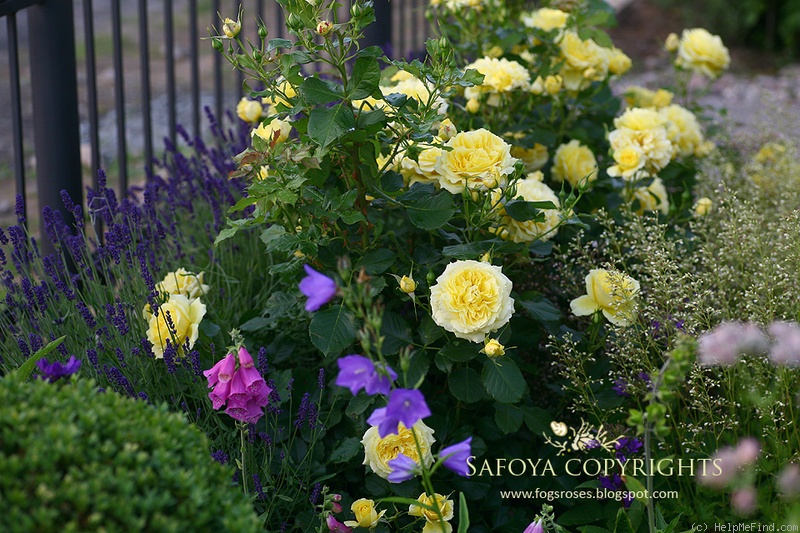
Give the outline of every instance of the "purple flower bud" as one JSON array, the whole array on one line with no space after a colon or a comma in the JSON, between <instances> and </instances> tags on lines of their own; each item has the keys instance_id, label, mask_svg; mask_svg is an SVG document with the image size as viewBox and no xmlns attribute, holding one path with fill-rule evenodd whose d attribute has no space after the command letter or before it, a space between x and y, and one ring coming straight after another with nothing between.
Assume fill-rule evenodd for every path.
<instances>
[{"instance_id":1,"label":"purple flower bud","mask_svg":"<svg viewBox=\"0 0 800 533\"><path fill-rule=\"evenodd\" d=\"M468 465L468 460L471 455L471 446L472 436L463 441L445 448L440 452L439 457L443 459L443 465L447 468L461 476L467 477L469 472Z\"/></svg>"},{"instance_id":2,"label":"purple flower bud","mask_svg":"<svg viewBox=\"0 0 800 533\"><path fill-rule=\"evenodd\" d=\"M299 284L299 289L308 299L305 306L306 311L313 312L317 310L332 299L337 290L335 281L331 278L320 273L307 265L303 265L307 275Z\"/></svg>"}]
</instances>

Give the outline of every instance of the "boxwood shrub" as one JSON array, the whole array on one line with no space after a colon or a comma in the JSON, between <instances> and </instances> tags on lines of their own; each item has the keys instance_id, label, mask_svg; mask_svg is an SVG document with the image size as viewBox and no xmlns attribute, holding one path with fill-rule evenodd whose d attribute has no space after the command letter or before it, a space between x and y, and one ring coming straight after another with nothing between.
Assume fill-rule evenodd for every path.
<instances>
[{"instance_id":1,"label":"boxwood shrub","mask_svg":"<svg viewBox=\"0 0 800 533\"><path fill-rule=\"evenodd\" d=\"M0 532L97 531L150 531L154 532L219 531L251 532L260 530L258 518L241 490L232 485L232 470L211 460L207 438L178 414L109 392L99 392L92 380L75 380L63 386L38 381L23 383L5 377L0 382Z\"/></svg>"}]
</instances>

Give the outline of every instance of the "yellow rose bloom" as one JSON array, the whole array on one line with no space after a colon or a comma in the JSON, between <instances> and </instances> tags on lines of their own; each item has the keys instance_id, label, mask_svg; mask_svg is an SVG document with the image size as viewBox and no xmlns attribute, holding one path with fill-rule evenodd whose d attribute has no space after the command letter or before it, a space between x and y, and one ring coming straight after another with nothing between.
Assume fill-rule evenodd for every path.
<instances>
[{"instance_id":1,"label":"yellow rose bloom","mask_svg":"<svg viewBox=\"0 0 800 533\"><path fill-rule=\"evenodd\" d=\"M282 80L277 86L274 96L270 97L262 97L262 103L271 107L270 115L275 113L275 106L282 104L288 107L292 107L293 105L290 100L298 95L293 85L286 80Z\"/></svg>"},{"instance_id":2,"label":"yellow rose bloom","mask_svg":"<svg viewBox=\"0 0 800 533\"><path fill-rule=\"evenodd\" d=\"M667 119L656 111L651 109L639 108L629 108L621 115L613 120L615 128L627 128L636 131L644 131L666 126Z\"/></svg>"},{"instance_id":3,"label":"yellow rose bloom","mask_svg":"<svg viewBox=\"0 0 800 533\"><path fill-rule=\"evenodd\" d=\"M518 89L527 90L530 85L530 73L525 67L515 61L510 61L504 58L499 59L490 57L484 57L466 66L465 69L474 69L484 75L484 80L480 86L467 87L464 94L467 99L478 99L481 95L486 93L490 95L487 101L488 105L495 107L500 105L502 95Z\"/></svg>"},{"instance_id":4,"label":"yellow rose bloom","mask_svg":"<svg viewBox=\"0 0 800 533\"><path fill-rule=\"evenodd\" d=\"M191 301L185 295L172 294L167 302L161 304L157 314L153 314L149 309L145 309L145 315L149 317L147 335L148 339L153 345L152 350L156 358L163 358L164 350L169 342L176 346L179 354L183 354L183 347L188 341L188 347L192 348L199 335L199 325L206 312L206 306L197 298ZM173 328L168 325L171 321ZM166 316L169 315L169 322Z\"/></svg>"},{"instance_id":5,"label":"yellow rose bloom","mask_svg":"<svg viewBox=\"0 0 800 533\"><path fill-rule=\"evenodd\" d=\"M565 62L561 73L564 79L565 85L570 90L580 90L584 88L588 81L598 81L606 78L609 66L609 55L607 51L591 39L582 40L575 31L567 31L564 35L560 43L561 54Z\"/></svg>"},{"instance_id":6,"label":"yellow rose bloom","mask_svg":"<svg viewBox=\"0 0 800 533\"><path fill-rule=\"evenodd\" d=\"M548 75L544 81L544 88L546 92L552 96L554 96L559 93L562 87L563 83L563 77L559 75Z\"/></svg>"},{"instance_id":7,"label":"yellow rose bloom","mask_svg":"<svg viewBox=\"0 0 800 533\"><path fill-rule=\"evenodd\" d=\"M370 499L362 498L353 502L351 506L351 510L355 515L355 520L350 520L344 521L345 525L352 528L358 527L367 528L373 528L377 525L381 517L387 512L384 510L379 513L376 511L374 501Z\"/></svg>"},{"instance_id":8,"label":"yellow rose bloom","mask_svg":"<svg viewBox=\"0 0 800 533\"><path fill-rule=\"evenodd\" d=\"M628 326L635 318L637 310L636 297L640 289L640 283L624 273L602 269L592 269L586 277L586 294L572 301L570 305L572 312L577 316L591 315L598 311L602 311L603 315L613 324L620 326Z\"/></svg>"},{"instance_id":9,"label":"yellow rose bloom","mask_svg":"<svg viewBox=\"0 0 800 533\"><path fill-rule=\"evenodd\" d=\"M403 177L406 184L410 186L415 183L431 183L438 186L440 177L436 170L436 164L443 151L440 147L430 147L419 153L416 161L406 155L406 151L400 152L400 163L398 171Z\"/></svg>"},{"instance_id":10,"label":"yellow rose bloom","mask_svg":"<svg viewBox=\"0 0 800 533\"><path fill-rule=\"evenodd\" d=\"M505 184L508 175L512 174L517 160L510 155L510 146L502 138L482 128L474 131L458 133L446 143L450 150L443 150L435 165L441 187L455 194L460 194L465 188L483 190L492 189Z\"/></svg>"},{"instance_id":11,"label":"yellow rose bloom","mask_svg":"<svg viewBox=\"0 0 800 533\"><path fill-rule=\"evenodd\" d=\"M252 137L257 136L269 143L276 142L276 143L283 142L287 139L291 131L292 127L289 122L275 118L268 124L262 123L250 133ZM275 137L276 131L278 134L277 138Z\"/></svg>"},{"instance_id":12,"label":"yellow rose bloom","mask_svg":"<svg viewBox=\"0 0 800 533\"><path fill-rule=\"evenodd\" d=\"M511 297L512 283L502 272L502 268L487 263L471 260L450 262L431 288L430 301L432 312L432 317L436 324L453 333L458 337L477 343L482 342L487 334L497 330L509 321L514 311L514 301Z\"/></svg>"},{"instance_id":13,"label":"yellow rose bloom","mask_svg":"<svg viewBox=\"0 0 800 533\"><path fill-rule=\"evenodd\" d=\"M641 216L646 211L658 211L666 215L669 210L669 205L668 194L662 180L656 176L650 185L646 187L638 187L633 191L632 196L628 196L628 201L638 200L639 206L635 213Z\"/></svg>"},{"instance_id":14,"label":"yellow rose bloom","mask_svg":"<svg viewBox=\"0 0 800 533\"><path fill-rule=\"evenodd\" d=\"M512 146L510 154L511 152L512 157L519 159L524 163L526 172L529 173L539 170L545 166L549 158L548 150L547 146L537 143L535 143L533 148L527 148L519 146Z\"/></svg>"},{"instance_id":15,"label":"yellow rose bloom","mask_svg":"<svg viewBox=\"0 0 800 533\"><path fill-rule=\"evenodd\" d=\"M424 533L441 533L443 526L445 533L452 533L452 526L448 523L454 517L454 508L452 500L448 499L443 495L436 493L432 496L422 493L417 500L422 504L439 509L439 512L414 504L410 504L408 512L410 516L424 517L426 521L422 531Z\"/></svg>"},{"instance_id":16,"label":"yellow rose bloom","mask_svg":"<svg viewBox=\"0 0 800 533\"><path fill-rule=\"evenodd\" d=\"M611 166L607 171L608 175L612 177L622 177L626 179L633 179L637 172L639 172L644 166L646 159L641 148L634 144L621 147L613 152L613 157L616 164Z\"/></svg>"},{"instance_id":17,"label":"yellow rose bloom","mask_svg":"<svg viewBox=\"0 0 800 533\"><path fill-rule=\"evenodd\" d=\"M609 49L608 71L615 75L624 75L632 66L632 59L619 49L617 48Z\"/></svg>"},{"instance_id":18,"label":"yellow rose bloom","mask_svg":"<svg viewBox=\"0 0 800 533\"><path fill-rule=\"evenodd\" d=\"M209 285L203 284L204 271L197 274L190 272L180 267L176 271L168 273L161 282L156 285L156 291L169 294L181 294L187 297L191 300L197 298L206 294L210 289Z\"/></svg>"},{"instance_id":19,"label":"yellow rose bloom","mask_svg":"<svg viewBox=\"0 0 800 533\"><path fill-rule=\"evenodd\" d=\"M245 97L239 101L236 107L237 116L242 120L251 124L259 121L262 114L262 106L256 101L249 100Z\"/></svg>"},{"instance_id":20,"label":"yellow rose bloom","mask_svg":"<svg viewBox=\"0 0 800 533\"><path fill-rule=\"evenodd\" d=\"M698 199L694 207L694 215L700 217L705 216L711 212L713 207L713 203L711 199L707 197L703 197Z\"/></svg>"},{"instance_id":21,"label":"yellow rose bloom","mask_svg":"<svg viewBox=\"0 0 800 533\"><path fill-rule=\"evenodd\" d=\"M667 131L668 137L674 148L676 157L689 157L694 156L696 151L704 142L704 137L699 122L696 117L692 112L677 104L672 104L659 110L659 112L667 121Z\"/></svg>"},{"instance_id":22,"label":"yellow rose bloom","mask_svg":"<svg viewBox=\"0 0 800 533\"><path fill-rule=\"evenodd\" d=\"M730 65L730 54L719 36L710 34L707 30L700 28L683 30L677 49L677 56L674 63L679 67L692 70L710 78L716 78Z\"/></svg>"},{"instance_id":23,"label":"yellow rose bloom","mask_svg":"<svg viewBox=\"0 0 800 533\"><path fill-rule=\"evenodd\" d=\"M545 31L551 31L564 28L569 17L569 13L557 9L545 8L541 8L530 13L522 13L521 20L526 27L539 29Z\"/></svg>"},{"instance_id":24,"label":"yellow rose bloom","mask_svg":"<svg viewBox=\"0 0 800 533\"><path fill-rule=\"evenodd\" d=\"M581 181L591 182L597 179L598 169L597 162L594 154L588 147L581 145L578 140L571 140L569 143L563 144L556 150L554 157L554 163L551 170L554 179L560 182L566 181L576 188Z\"/></svg>"},{"instance_id":25,"label":"yellow rose bloom","mask_svg":"<svg viewBox=\"0 0 800 533\"><path fill-rule=\"evenodd\" d=\"M235 38L239 33L241 29L241 22L238 20L235 21L229 18L225 18L223 21L223 25L222 27L224 35L228 38Z\"/></svg>"},{"instance_id":26,"label":"yellow rose bloom","mask_svg":"<svg viewBox=\"0 0 800 533\"><path fill-rule=\"evenodd\" d=\"M533 220L523 221L514 220L506 212L504 207L500 206L498 212L500 228L499 234L501 238L515 242L532 242L538 239L547 240L556 234L556 228L561 220L559 210L560 203L556 194L545 184L540 180L541 172L531 173L528 178L517 181L515 185L516 193L515 199L534 202L552 202L557 208L542 210L545 218L541 223ZM493 191L493 203L498 204L502 198L502 191Z\"/></svg>"},{"instance_id":27,"label":"yellow rose bloom","mask_svg":"<svg viewBox=\"0 0 800 533\"><path fill-rule=\"evenodd\" d=\"M676 33L670 33L667 37L665 41L664 47L667 51L671 52L675 52L678 48L680 43L680 39Z\"/></svg>"},{"instance_id":28,"label":"yellow rose bloom","mask_svg":"<svg viewBox=\"0 0 800 533\"><path fill-rule=\"evenodd\" d=\"M365 450L365 458L363 464L369 466L375 474L385 479L394 470L387 464L401 454L405 455L420 465L421 459L417 450L413 433L400 422L398 428L398 434L391 434L381 439L376 425L371 427L365 432L361 442ZM421 419L413 426L423 454L422 461L427 468L433 464L433 456L431 450L432 444L436 441L433 436L434 430L427 426Z\"/></svg>"},{"instance_id":29,"label":"yellow rose bloom","mask_svg":"<svg viewBox=\"0 0 800 533\"><path fill-rule=\"evenodd\" d=\"M380 87L381 91L384 96L397 93L405 95L416 100L421 103L426 103L429 98L430 94L429 90L425 83L417 77L406 77L394 85ZM441 114L445 114L449 106L444 99L438 98L434 103L434 108Z\"/></svg>"}]
</instances>

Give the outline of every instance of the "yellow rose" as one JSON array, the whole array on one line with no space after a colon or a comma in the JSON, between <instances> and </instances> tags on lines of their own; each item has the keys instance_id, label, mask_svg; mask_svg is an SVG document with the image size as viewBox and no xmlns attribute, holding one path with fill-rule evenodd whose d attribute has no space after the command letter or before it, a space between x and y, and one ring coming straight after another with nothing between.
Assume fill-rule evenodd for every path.
<instances>
[{"instance_id":1,"label":"yellow rose","mask_svg":"<svg viewBox=\"0 0 800 533\"><path fill-rule=\"evenodd\" d=\"M563 84L563 77L559 75L548 75L544 81L544 88L546 92L552 96L554 96L559 93Z\"/></svg>"},{"instance_id":2,"label":"yellow rose","mask_svg":"<svg viewBox=\"0 0 800 533\"><path fill-rule=\"evenodd\" d=\"M602 311L603 315L613 324L620 326L628 326L635 318L637 310L636 297L640 289L639 282L624 273L602 269L592 269L586 277L586 294L572 301L570 305L572 312L577 316L591 315L598 311Z\"/></svg>"},{"instance_id":3,"label":"yellow rose","mask_svg":"<svg viewBox=\"0 0 800 533\"><path fill-rule=\"evenodd\" d=\"M254 123L258 122L262 114L262 106L256 101L249 100L245 97L240 100L236 107L236 112L239 118L248 123Z\"/></svg>"},{"instance_id":4,"label":"yellow rose","mask_svg":"<svg viewBox=\"0 0 800 533\"><path fill-rule=\"evenodd\" d=\"M443 142L447 141L458 133L458 129L449 118L445 118L440 124L438 130L438 136Z\"/></svg>"},{"instance_id":5,"label":"yellow rose","mask_svg":"<svg viewBox=\"0 0 800 533\"><path fill-rule=\"evenodd\" d=\"M664 46L667 51L671 52L675 52L678 48L680 43L680 39L676 33L670 33L667 37L665 41L665 45Z\"/></svg>"},{"instance_id":6,"label":"yellow rose","mask_svg":"<svg viewBox=\"0 0 800 533\"><path fill-rule=\"evenodd\" d=\"M223 27L222 25L224 35L228 38L235 38L239 33L241 29L241 22L238 20L235 21L229 18L225 18L223 21Z\"/></svg>"},{"instance_id":7,"label":"yellow rose","mask_svg":"<svg viewBox=\"0 0 800 533\"><path fill-rule=\"evenodd\" d=\"M510 217L506 212L504 207L500 207L498 212L501 238L515 242L532 242L538 239L547 240L556 234L556 229L561 219L559 211L560 202L556 194L545 184L540 180L541 172L534 172L525 179L520 180L515 183L516 194L515 199L534 202L551 202L555 205L556 209L543 209L544 221L538 222L533 220L523 221L518 221ZM503 195L501 191L493 191L493 203L500 204Z\"/></svg>"},{"instance_id":8,"label":"yellow rose","mask_svg":"<svg viewBox=\"0 0 800 533\"><path fill-rule=\"evenodd\" d=\"M567 31L559 44L565 62L564 69L574 71L569 74L574 77L578 73L583 77L590 80L602 80L607 76L609 63L609 54L592 39L583 40L574 31ZM562 74L566 78L566 74L562 70Z\"/></svg>"},{"instance_id":9,"label":"yellow rose","mask_svg":"<svg viewBox=\"0 0 800 533\"><path fill-rule=\"evenodd\" d=\"M666 126L667 119L656 111L652 109L640 108L628 108L621 116L614 118L614 126L617 128L627 128L636 131L644 131Z\"/></svg>"},{"instance_id":10,"label":"yellow rose","mask_svg":"<svg viewBox=\"0 0 800 533\"><path fill-rule=\"evenodd\" d=\"M662 180L656 176L650 185L646 187L639 187L634 190L632 196L627 196L629 201L637 200L639 204L639 208L634 212L641 216L646 211L659 211L664 214L669 213L669 202L667 192Z\"/></svg>"},{"instance_id":11,"label":"yellow rose","mask_svg":"<svg viewBox=\"0 0 800 533\"><path fill-rule=\"evenodd\" d=\"M397 93L406 95L407 97L412 98L422 103L427 103L430 95L429 89L423 81L416 77L406 77L394 85L380 87L381 91L384 96ZM434 103L434 108L441 114L445 114L449 106L444 99L438 98Z\"/></svg>"},{"instance_id":12,"label":"yellow rose","mask_svg":"<svg viewBox=\"0 0 800 533\"><path fill-rule=\"evenodd\" d=\"M176 346L179 354L183 354L183 347L188 341L188 347L192 348L199 335L199 325L206 312L206 306L197 298L191 301L184 295L171 294L168 301L159 306L158 314L153 314L147 308L144 314L149 315L149 323L147 333L148 340L153 344L152 350L156 358L163 358L164 350L169 342ZM170 321L173 327L169 326Z\"/></svg>"},{"instance_id":13,"label":"yellow rose","mask_svg":"<svg viewBox=\"0 0 800 533\"><path fill-rule=\"evenodd\" d=\"M668 137L674 148L676 157L689 157L694 156L696 151L704 142L703 134L699 123L696 117L692 112L677 104L672 104L659 110L659 112L667 121L667 131Z\"/></svg>"},{"instance_id":14,"label":"yellow rose","mask_svg":"<svg viewBox=\"0 0 800 533\"><path fill-rule=\"evenodd\" d=\"M472 98L467 101L466 105L466 109L469 113L474 114L478 112L480 108L480 104L479 100L475 98Z\"/></svg>"},{"instance_id":15,"label":"yellow rose","mask_svg":"<svg viewBox=\"0 0 800 533\"><path fill-rule=\"evenodd\" d=\"M597 162L593 153L588 147L581 145L578 140L571 140L569 143L563 144L556 150L554 157L554 163L551 171L554 179L561 182L566 180L575 188L582 181L590 182L597 179Z\"/></svg>"},{"instance_id":16,"label":"yellow rose","mask_svg":"<svg viewBox=\"0 0 800 533\"><path fill-rule=\"evenodd\" d=\"M263 97L261 102L265 105L271 106L271 110L269 114L275 114L275 106L282 104L288 107L294 107L290 100L290 99L294 98L297 94L296 90L293 85L286 80L282 80L277 86L274 95L271 97Z\"/></svg>"},{"instance_id":17,"label":"yellow rose","mask_svg":"<svg viewBox=\"0 0 800 533\"><path fill-rule=\"evenodd\" d=\"M607 171L608 175L612 177L622 177L626 179L633 179L637 172L642 169L646 160L642 150L639 146L632 144L615 150L612 154L616 164L610 167Z\"/></svg>"},{"instance_id":18,"label":"yellow rose","mask_svg":"<svg viewBox=\"0 0 800 533\"><path fill-rule=\"evenodd\" d=\"M432 507L439 511L429 509L418 505L411 504L408 512L410 516L424 517L426 522L421 533L441 533L443 526L445 533L452 533L452 526L448 523L454 517L454 509L453 502L442 495L436 493L432 496L423 493L417 499L421 504Z\"/></svg>"},{"instance_id":19,"label":"yellow rose","mask_svg":"<svg viewBox=\"0 0 800 533\"><path fill-rule=\"evenodd\" d=\"M407 276L402 276L399 283L400 288L402 292L409 294L414 292L418 284L411 278Z\"/></svg>"},{"instance_id":20,"label":"yellow rose","mask_svg":"<svg viewBox=\"0 0 800 533\"><path fill-rule=\"evenodd\" d=\"M383 510L379 514L376 510L374 501L370 499L362 498L353 502L351 509L355 515L355 521L349 520L344 522L345 525L352 528L358 527L367 528L374 528L378 523L380 519L387 511Z\"/></svg>"},{"instance_id":21,"label":"yellow rose","mask_svg":"<svg viewBox=\"0 0 800 533\"><path fill-rule=\"evenodd\" d=\"M477 99L486 92L490 95L487 104L494 107L500 106L501 100L500 95L519 89L528 90L530 83L530 73L525 67L515 61L510 61L504 58L499 59L490 57L484 57L466 66L465 69L475 69L485 76L481 86L466 87L465 92L466 99Z\"/></svg>"},{"instance_id":22,"label":"yellow rose","mask_svg":"<svg viewBox=\"0 0 800 533\"><path fill-rule=\"evenodd\" d=\"M484 347L481 351L489 357L493 359L501 356L505 354L505 350L503 345L499 343L496 339L486 339Z\"/></svg>"},{"instance_id":23,"label":"yellow rose","mask_svg":"<svg viewBox=\"0 0 800 533\"><path fill-rule=\"evenodd\" d=\"M398 434L391 434L382 439L379 434L377 425L370 427L365 433L361 441L365 450L365 458L363 464L369 466L375 474L385 479L394 470L387 464L401 454L405 455L420 464L420 458L412 431L399 422L398 429ZM434 430L427 426L421 419L413 426L423 455L422 460L426 467L430 467L433 462L431 447L435 440L433 436Z\"/></svg>"},{"instance_id":24,"label":"yellow rose","mask_svg":"<svg viewBox=\"0 0 800 533\"><path fill-rule=\"evenodd\" d=\"M183 268L180 268L175 271L168 273L161 282L156 285L156 290L162 293L173 294L182 294L190 299L194 299L204 295L209 291L210 286L203 284L204 271L197 274L187 271Z\"/></svg>"},{"instance_id":25,"label":"yellow rose","mask_svg":"<svg viewBox=\"0 0 800 533\"><path fill-rule=\"evenodd\" d=\"M624 75L632 66L632 59L619 49L618 48L614 48L609 51L608 71L615 75Z\"/></svg>"},{"instance_id":26,"label":"yellow rose","mask_svg":"<svg viewBox=\"0 0 800 533\"><path fill-rule=\"evenodd\" d=\"M545 145L535 143L533 148L527 148L519 146L513 146L510 153L513 157L522 161L525 166L525 171L529 173L539 170L545 166L549 158L548 149Z\"/></svg>"},{"instance_id":27,"label":"yellow rose","mask_svg":"<svg viewBox=\"0 0 800 533\"><path fill-rule=\"evenodd\" d=\"M526 27L539 29L545 31L551 31L565 27L570 14L558 9L545 8L541 8L530 13L525 13L521 16L521 20Z\"/></svg>"},{"instance_id":28,"label":"yellow rose","mask_svg":"<svg viewBox=\"0 0 800 533\"><path fill-rule=\"evenodd\" d=\"M729 66L730 58L728 50L724 45L720 37L710 34L707 30L700 28L684 30L677 48L677 56L675 62L677 66L695 71L710 78L716 78Z\"/></svg>"},{"instance_id":29,"label":"yellow rose","mask_svg":"<svg viewBox=\"0 0 800 533\"><path fill-rule=\"evenodd\" d=\"M257 136L269 143L276 142L276 143L285 141L288 137L292 127L289 122L275 118L268 124L262 123L251 132L251 136Z\"/></svg>"},{"instance_id":30,"label":"yellow rose","mask_svg":"<svg viewBox=\"0 0 800 533\"><path fill-rule=\"evenodd\" d=\"M504 185L508 176L514 172L514 166L517 160L510 155L510 147L502 138L482 128L474 131L458 133L445 144L451 149L442 152L435 165L441 187L455 194L461 193L465 188L484 190Z\"/></svg>"},{"instance_id":31,"label":"yellow rose","mask_svg":"<svg viewBox=\"0 0 800 533\"><path fill-rule=\"evenodd\" d=\"M713 203L711 199L707 197L702 198L698 199L694 207L694 214L699 217L707 215L711 212L713 207Z\"/></svg>"},{"instance_id":32,"label":"yellow rose","mask_svg":"<svg viewBox=\"0 0 800 533\"><path fill-rule=\"evenodd\" d=\"M667 90L663 89L658 89L655 93L653 97L652 104L656 109L660 109L670 105L674 97L673 93Z\"/></svg>"},{"instance_id":33,"label":"yellow rose","mask_svg":"<svg viewBox=\"0 0 800 533\"><path fill-rule=\"evenodd\" d=\"M497 330L509 321L514 311L514 301L511 297L512 283L502 272L501 267L472 260L450 262L431 288L430 301L433 320L440 326L461 338L474 342L482 342L487 334Z\"/></svg>"},{"instance_id":34,"label":"yellow rose","mask_svg":"<svg viewBox=\"0 0 800 533\"><path fill-rule=\"evenodd\" d=\"M438 159L441 155L443 150L438 147L432 147L424 150L418 154L417 161L406 155L404 150L400 155L400 163L398 171L404 178L405 183L409 186L416 182L425 183L432 183L439 186L439 176L435 168Z\"/></svg>"}]
</instances>

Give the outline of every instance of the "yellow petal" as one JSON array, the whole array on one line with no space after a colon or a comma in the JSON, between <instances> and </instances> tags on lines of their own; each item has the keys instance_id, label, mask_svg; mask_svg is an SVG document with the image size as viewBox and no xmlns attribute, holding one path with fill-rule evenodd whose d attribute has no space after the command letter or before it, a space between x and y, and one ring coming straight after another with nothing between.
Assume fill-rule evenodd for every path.
<instances>
[{"instance_id":1,"label":"yellow petal","mask_svg":"<svg viewBox=\"0 0 800 533\"><path fill-rule=\"evenodd\" d=\"M600 309L600 305L589 295L584 295L571 301L570 307L574 315L579 316L584 316L593 314Z\"/></svg>"}]
</instances>

